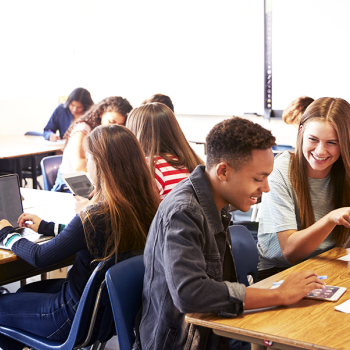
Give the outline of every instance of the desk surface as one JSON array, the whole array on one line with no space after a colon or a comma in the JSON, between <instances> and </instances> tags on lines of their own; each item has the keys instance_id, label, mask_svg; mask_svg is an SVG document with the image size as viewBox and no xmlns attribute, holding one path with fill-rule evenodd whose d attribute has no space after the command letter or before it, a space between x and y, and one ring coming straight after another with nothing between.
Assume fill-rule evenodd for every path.
<instances>
[{"instance_id":1,"label":"desk surface","mask_svg":"<svg viewBox=\"0 0 350 350\"><path fill-rule=\"evenodd\" d=\"M61 193L23 188L21 188L21 193L24 198L23 204L24 212L34 214L47 221L51 221L61 223L69 223L75 215L74 208L74 202L75 200L71 194L67 193ZM74 261L73 257L45 269L38 269L22 260L9 250L0 249L0 277L0 285L9 283L36 275L69 265Z\"/></svg>"},{"instance_id":2,"label":"desk surface","mask_svg":"<svg viewBox=\"0 0 350 350\"><path fill-rule=\"evenodd\" d=\"M253 285L257 288L270 288L273 282L283 279L293 271L312 269L320 275L328 275L327 284L335 286L347 287L347 292L336 302L332 302L304 299L288 307L281 306L263 311L247 311L242 315L233 319L223 319L214 314L189 314L185 317L188 322L207 327L213 328L214 332L232 338L244 339L262 345L264 339L272 341L276 344L276 348L290 349L295 347L309 349L350 349L350 315L335 311L334 306L342 303L350 298L350 262L335 260L350 252L348 249L335 248L331 250Z\"/></svg>"},{"instance_id":3,"label":"desk surface","mask_svg":"<svg viewBox=\"0 0 350 350\"><path fill-rule=\"evenodd\" d=\"M39 136L31 136L9 135L0 135L0 159L4 159L35 155L37 154L41 154L63 150L65 144L46 141L43 137Z\"/></svg>"}]
</instances>

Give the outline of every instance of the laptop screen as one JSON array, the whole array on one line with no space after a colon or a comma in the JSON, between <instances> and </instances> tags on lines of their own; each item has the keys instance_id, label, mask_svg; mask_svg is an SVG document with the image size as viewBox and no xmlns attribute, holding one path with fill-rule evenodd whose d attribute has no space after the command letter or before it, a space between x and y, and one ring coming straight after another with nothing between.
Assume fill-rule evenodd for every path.
<instances>
[{"instance_id":1,"label":"laptop screen","mask_svg":"<svg viewBox=\"0 0 350 350\"><path fill-rule=\"evenodd\" d=\"M0 220L4 219L8 220L15 228L19 227L17 221L19 217L23 212L22 202L21 199L18 182L18 178L16 174L12 174L14 175L0 176Z\"/></svg>"}]
</instances>

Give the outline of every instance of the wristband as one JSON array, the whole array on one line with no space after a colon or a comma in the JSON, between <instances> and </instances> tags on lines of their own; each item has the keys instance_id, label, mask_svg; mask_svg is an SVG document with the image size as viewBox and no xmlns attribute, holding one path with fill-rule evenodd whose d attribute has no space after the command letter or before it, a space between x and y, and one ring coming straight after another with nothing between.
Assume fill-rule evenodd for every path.
<instances>
[{"instance_id":1,"label":"wristband","mask_svg":"<svg viewBox=\"0 0 350 350\"><path fill-rule=\"evenodd\" d=\"M5 247L11 249L14 243L23 237L20 234L16 233L11 233L10 235L9 233L3 241L3 245L4 243Z\"/></svg>"}]
</instances>

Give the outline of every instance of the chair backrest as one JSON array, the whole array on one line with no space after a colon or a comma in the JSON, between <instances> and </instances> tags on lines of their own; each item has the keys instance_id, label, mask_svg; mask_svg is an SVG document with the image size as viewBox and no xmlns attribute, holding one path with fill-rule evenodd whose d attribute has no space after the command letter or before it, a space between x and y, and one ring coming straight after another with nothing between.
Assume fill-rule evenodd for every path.
<instances>
[{"instance_id":1,"label":"chair backrest","mask_svg":"<svg viewBox=\"0 0 350 350\"><path fill-rule=\"evenodd\" d=\"M258 236L259 222L253 221L233 221L232 225L234 226L239 225L246 227L251 234L256 243L258 242Z\"/></svg>"},{"instance_id":2,"label":"chair backrest","mask_svg":"<svg viewBox=\"0 0 350 350\"><path fill-rule=\"evenodd\" d=\"M143 260L143 255L139 255L120 262L112 267L107 271L106 278L107 287L111 302L119 346L119 350L131 350L135 337L133 330L135 326L135 319L142 303L142 295L144 272L145 270Z\"/></svg>"},{"instance_id":3,"label":"chair backrest","mask_svg":"<svg viewBox=\"0 0 350 350\"><path fill-rule=\"evenodd\" d=\"M44 185L44 189L48 191L50 191L54 185L57 177L58 168L62 162L62 155L57 155L53 156L49 156L42 159L40 164L43 177Z\"/></svg>"},{"instance_id":4,"label":"chair backrest","mask_svg":"<svg viewBox=\"0 0 350 350\"><path fill-rule=\"evenodd\" d=\"M29 131L25 133L25 136L43 136L43 133L41 132L31 131Z\"/></svg>"},{"instance_id":5,"label":"chair backrest","mask_svg":"<svg viewBox=\"0 0 350 350\"><path fill-rule=\"evenodd\" d=\"M239 282L249 286L247 275L251 275L253 278L253 282L256 282L257 278L257 265L259 261L257 246L255 241L251 234L246 227L239 225L234 225L229 227L230 234L231 238L232 248L232 252L235 263L236 270L237 274L237 278Z\"/></svg>"}]
</instances>

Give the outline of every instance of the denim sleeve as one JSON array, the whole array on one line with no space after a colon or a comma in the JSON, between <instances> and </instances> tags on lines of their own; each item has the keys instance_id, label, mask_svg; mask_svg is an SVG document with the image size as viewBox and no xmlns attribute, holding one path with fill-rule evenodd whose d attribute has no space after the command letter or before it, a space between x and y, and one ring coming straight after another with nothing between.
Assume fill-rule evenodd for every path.
<instances>
[{"instance_id":1,"label":"denim sleeve","mask_svg":"<svg viewBox=\"0 0 350 350\"><path fill-rule=\"evenodd\" d=\"M218 313L223 316L234 317L243 312L243 302L245 295L245 286L237 283L224 282L220 282L208 277L207 270L207 262L204 255L203 250L205 244L204 225L204 219L201 213L197 213L190 210L178 210L174 212L166 226L164 237L164 265L167 283L175 306L183 313L189 313L193 312L204 313L211 312Z\"/></svg>"},{"instance_id":2,"label":"denim sleeve","mask_svg":"<svg viewBox=\"0 0 350 350\"><path fill-rule=\"evenodd\" d=\"M44 131L43 135L45 139L45 140L49 140L50 135L54 133L56 133L57 130L59 130L58 117L59 111L59 107L57 107L53 113L46 126L44 129Z\"/></svg>"}]
</instances>

